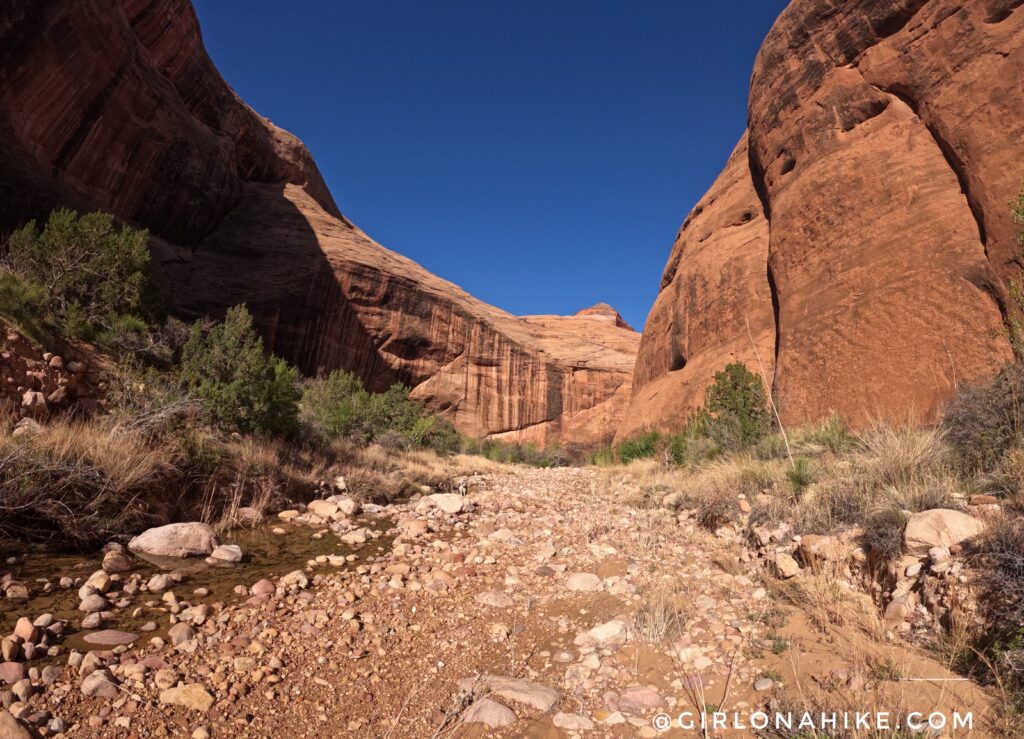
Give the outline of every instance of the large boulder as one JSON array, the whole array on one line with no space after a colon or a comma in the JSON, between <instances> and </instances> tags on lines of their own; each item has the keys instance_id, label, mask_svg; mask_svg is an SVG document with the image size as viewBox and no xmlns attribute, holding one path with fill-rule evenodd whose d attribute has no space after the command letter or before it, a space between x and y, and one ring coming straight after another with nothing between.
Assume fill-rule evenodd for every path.
<instances>
[{"instance_id":1,"label":"large boulder","mask_svg":"<svg viewBox=\"0 0 1024 739\"><path fill-rule=\"evenodd\" d=\"M134 552L153 556L182 558L193 556L209 556L219 544L215 533L211 527L204 523L192 522L171 524L147 530L129 542L129 549Z\"/></svg>"},{"instance_id":2,"label":"large boulder","mask_svg":"<svg viewBox=\"0 0 1024 739\"><path fill-rule=\"evenodd\" d=\"M5 710L0 709L0 739L31 739L31 734L23 727L18 722L12 715Z\"/></svg>"},{"instance_id":3,"label":"large boulder","mask_svg":"<svg viewBox=\"0 0 1024 739\"><path fill-rule=\"evenodd\" d=\"M946 509L935 509L911 515L904 532L904 550L907 555L922 557L929 555L929 550L935 547L947 547L958 544L979 534L984 528L983 522L962 512Z\"/></svg>"}]
</instances>

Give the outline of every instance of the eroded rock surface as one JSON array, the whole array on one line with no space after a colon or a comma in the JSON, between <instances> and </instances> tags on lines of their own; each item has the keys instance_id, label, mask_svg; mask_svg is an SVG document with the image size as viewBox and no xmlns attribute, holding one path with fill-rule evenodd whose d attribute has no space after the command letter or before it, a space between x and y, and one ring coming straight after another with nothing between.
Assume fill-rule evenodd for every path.
<instances>
[{"instance_id":1,"label":"eroded rock surface","mask_svg":"<svg viewBox=\"0 0 1024 739\"><path fill-rule=\"evenodd\" d=\"M760 51L752 77L748 132L717 182L688 217L674 248L639 351L631 406L619 436L650 426L678 428L702 398L711 374L733 360L752 364L752 346L758 346L784 421L795 425L837 412L857 425L878 417L933 419L956 385L990 373L1012 357L1004 329L1008 280L1019 272L1015 234L1007 203L1021 188L1019 168L1006 165L1024 156L1023 88L1017 83L1024 68L1024 13L1018 0L860 0L842 3L794 0L779 18Z\"/></svg>"},{"instance_id":2,"label":"eroded rock surface","mask_svg":"<svg viewBox=\"0 0 1024 739\"><path fill-rule=\"evenodd\" d=\"M195 14L189 0L87 0L83 2L15 0L7 4L0 27L0 232L60 205L108 211L153 233L156 259L175 310L182 316L220 315L233 304L248 303L270 347L309 373L341 367L354 371L376 391L399 382L415 387L415 395L469 434L545 443L554 438L589 444L610 440L625 407L639 336L604 305L572 318L521 319L488 305L376 243L340 214L304 144L249 109L220 77L204 48Z\"/></svg>"}]
</instances>

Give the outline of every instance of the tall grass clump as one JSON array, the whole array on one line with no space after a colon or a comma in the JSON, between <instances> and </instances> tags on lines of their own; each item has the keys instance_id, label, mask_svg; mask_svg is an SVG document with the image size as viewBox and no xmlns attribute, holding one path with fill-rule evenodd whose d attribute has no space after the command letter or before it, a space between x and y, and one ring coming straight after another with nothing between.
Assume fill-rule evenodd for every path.
<instances>
[{"instance_id":1,"label":"tall grass clump","mask_svg":"<svg viewBox=\"0 0 1024 739\"><path fill-rule=\"evenodd\" d=\"M18 436L0 429L0 536L40 544L56 544L64 548L99 542L125 531L141 528L151 517L154 501L165 500L175 478L167 451L148 444L144 439L109 422L89 423L62 421L54 424L43 433Z\"/></svg>"},{"instance_id":2,"label":"tall grass clump","mask_svg":"<svg viewBox=\"0 0 1024 739\"><path fill-rule=\"evenodd\" d=\"M654 458L657 454L663 437L659 432L652 431L623 441L618 447L617 451L621 464L628 464L634 460Z\"/></svg>"},{"instance_id":3,"label":"tall grass clump","mask_svg":"<svg viewBox=\"0 0 1024 739\"><path fill-rule=\"evenodd\" d=\"M1017 364L1006 365L993 379L962 388L948 407L944 425L946 436L965 472L970 473L993 470L1010 449L1020 447L1024 437L1024 367Z\"/></svg>"}]
</instances>

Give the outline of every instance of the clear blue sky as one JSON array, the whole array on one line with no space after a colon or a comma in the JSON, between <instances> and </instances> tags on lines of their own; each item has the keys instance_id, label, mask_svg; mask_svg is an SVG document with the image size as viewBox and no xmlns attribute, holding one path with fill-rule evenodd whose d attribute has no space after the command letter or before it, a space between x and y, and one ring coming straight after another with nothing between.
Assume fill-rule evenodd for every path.
<instances>
[{"instance_id":1,"label":"clear blue sky","mask_svg":"<svg viewBox=\"0 0 1024 739\"><path fill-rule=\"evenodd\" d=\"M492 304L517 314L571 313L598 302L609 302L640 330L652 303L676 232L684 217L718 174L745 126L747 90L754 56L786 0L737 0L727 3L686 0L305 0L300 2L195 0L207 47L226 80L259 112L300 137L310 148L342 211L375 239Z\"/></svg>"}]
</instances>

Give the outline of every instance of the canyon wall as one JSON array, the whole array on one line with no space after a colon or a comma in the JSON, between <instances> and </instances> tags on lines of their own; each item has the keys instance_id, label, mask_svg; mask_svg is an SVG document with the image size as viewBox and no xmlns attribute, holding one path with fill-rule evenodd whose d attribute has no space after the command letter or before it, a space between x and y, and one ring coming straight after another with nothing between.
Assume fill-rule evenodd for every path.
<instances>
[{"instance_id":1,"label":"canyon wall","mask_svg":"<svg viewBox=\"0 0 1024 739\"><path fill-rule=\"evenodd\" d=\"M150 229L157 271L175 312L187 318L222 314L231 304L248 303L269 346L310 374L341 367L357 372L373 390L401 382L414 387L414 394L469 434L546 443L555 439L589 445L608 442L628 401L638 335L600 307L575 317L522 319L485 304L375 242L341 215L304 144L248 108L220 77L205 50L194 10L187 0L2 0L0 19L0 233L59 206L110 211L129 224Z\"/></svg>"},{"instance_id":2,"label":"canyon wall","mask_svg":"<svg viewBox=\"0 0 1024 739\"><path fill-rule=\"evenodd\" d=\"M641 343L631 402L619 436L647 427L678 428L701 399L713 372L735 359L750 363L754 345L760 349L784 423L798 424L838 413L857 426L875 419L933 420L958 385L989 374L1013 357L1005 331L1009 282L1022 268L1007 202L1024 184L1024 19L1021 0L794 0L776 22L757 58L751 84L748 131L722 176L689 217L676 242Z\"/></svg>"}]
</instances>

